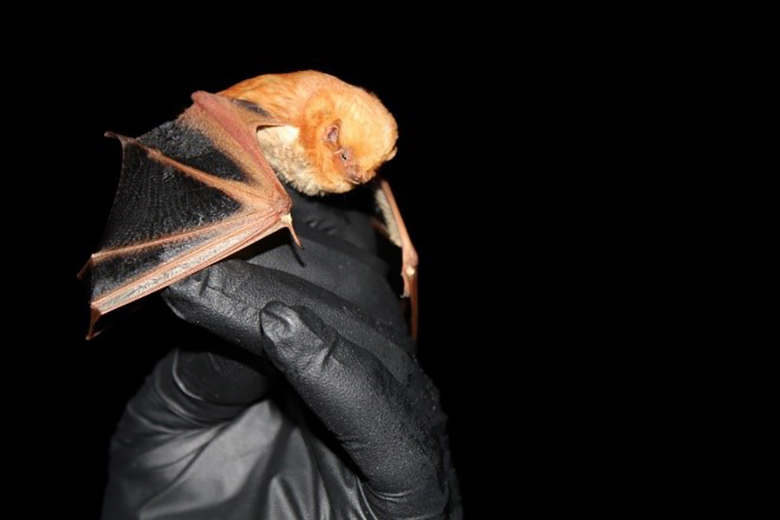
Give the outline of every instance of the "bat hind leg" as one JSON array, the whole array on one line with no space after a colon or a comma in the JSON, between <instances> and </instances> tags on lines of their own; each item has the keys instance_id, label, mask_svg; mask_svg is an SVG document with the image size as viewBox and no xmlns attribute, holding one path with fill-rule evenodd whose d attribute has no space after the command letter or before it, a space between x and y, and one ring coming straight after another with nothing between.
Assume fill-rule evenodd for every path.
<instances>
[{"instance_id":1,"label":"bat hind leg","mask_svg":"<svg viewBox=\"0 0 780 520\"><path fill-rule=\"evenodd\" d=\"M411 325L412 336L416 341L419 326L418 311L419 311L417 282L418 268L418 256L402 218L389 184L384 179L380 179L380 184L376 192L376 201L385 223L377 227L387 238L402 249L402 264L401 275L404 287L403 296L409 298L410 303Z\"/></svg>"}]
</instances>

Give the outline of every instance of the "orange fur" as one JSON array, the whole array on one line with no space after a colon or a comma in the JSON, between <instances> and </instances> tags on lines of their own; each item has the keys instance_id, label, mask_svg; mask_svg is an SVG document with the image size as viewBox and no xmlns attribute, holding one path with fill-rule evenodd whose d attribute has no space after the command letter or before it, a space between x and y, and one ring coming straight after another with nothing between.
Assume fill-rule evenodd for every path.
<instances>
[{"instance_id":1,"label":"orange fur","mask_svg":"<svg viewBox=\"0 0 780 520\"><path fill-rule=\"evenodd\" d=\"M283 170L297 168L297 173L280 172L298 189L307 193L337 193L346 191L373 178L378 167L394 156L397 137L397 125L392 115L375 96L360 88L348 84L332 76L314 71L304 71L295 73L262 75L239 83L220 93L257 104L282 122L299 130L295 149L305 156L281 165ZM328 132L334 125L338 126L338 140L334 143L325 139ZM304 163L309 167L299 167Z\"/></svg>"}]
</instances>

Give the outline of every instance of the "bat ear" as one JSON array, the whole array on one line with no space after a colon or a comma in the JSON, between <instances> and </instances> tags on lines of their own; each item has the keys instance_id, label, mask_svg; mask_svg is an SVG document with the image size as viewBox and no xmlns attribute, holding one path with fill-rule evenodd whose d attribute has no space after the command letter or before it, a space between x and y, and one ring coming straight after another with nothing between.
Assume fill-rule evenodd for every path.
<instances>
[{"instance_id":1,"label":"bat ear","mask_svg":"<svg viewBox=\"0 0 780 520\"><path fill-rule=\"evenodd\" d=\"M335 151L339 148L339 140L341 125L341 120L336 118L331 124L326 126L323 136L323 140L328 147Z\"/></svg>"}]
</instances>

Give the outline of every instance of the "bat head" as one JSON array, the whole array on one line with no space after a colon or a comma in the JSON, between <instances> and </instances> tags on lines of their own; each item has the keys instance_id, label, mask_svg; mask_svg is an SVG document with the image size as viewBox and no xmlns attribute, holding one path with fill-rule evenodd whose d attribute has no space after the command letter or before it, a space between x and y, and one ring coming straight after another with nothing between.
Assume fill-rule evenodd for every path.
<instances>
[{"instance_id":1,"label":"bat head","mask_svg":"<svg viewBox=\"0 0 780 520\"><path fill-rule=\"evenodd\" d=\"M320 89L308 100L299 120L299 141L307 155L307 161L312 165L316 180L322 192L343 193L372 179L381 165L396 154L397 125L392 115L376 97L361 89L337 80L338 84Z\"/></svg>"},{"instance_id":2,"label":"bat head","mask_svg":"<svg viewBox=\"0 0 780 520\"><path fill-rule=\"evenodd\" d=\"M258 132L258 140L268 160L277 173L299 191L309 195L345 192L372 179L380 165L394 156L396 151L397 126L394 118L377 97L360 88L348 84L333 76L315 71L303 71L292 73L263 75L247 80L225 90L222 94L254 103L271 113L276 120L283 122L285 126L261 128Z\"/></svg>"}]
</instances>

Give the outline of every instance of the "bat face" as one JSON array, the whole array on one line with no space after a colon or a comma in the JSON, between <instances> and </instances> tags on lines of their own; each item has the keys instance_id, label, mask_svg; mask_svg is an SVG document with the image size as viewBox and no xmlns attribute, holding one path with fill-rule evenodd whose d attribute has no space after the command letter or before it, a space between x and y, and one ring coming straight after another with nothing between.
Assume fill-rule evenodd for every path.
<instances>
[{"instance_id":1,"label":"bat face","mask_svg":"<svg viewBox=\"0 0 780 520\"><path fill-rule=\"evenodd\" d=\"M396 122L376 98L337 91L323 91L310 101L301 121L301 139L312 163L319 167L323 191L339 193L347 191L370 180L375 176L377 168L394 155L397 132Z\"/></svg>"},{"instance_id":2,"label":"bat face","mask_svg":"<svg viewBox=\"0 0 780 520\"><path fill-rule=\"evenodd\" d=\"M346 83L332 76L312 71L297 73L259 76L223 91L223 95L248 101L266 109L286 126L279 128L261 128L258 132L258 139L265 154L277 174L299 191L308 195L345 192L374 178L380 165L394 156L397 137L397 126L393 117L378 99L364 90Z\"/></svg>"}]
</instances>

